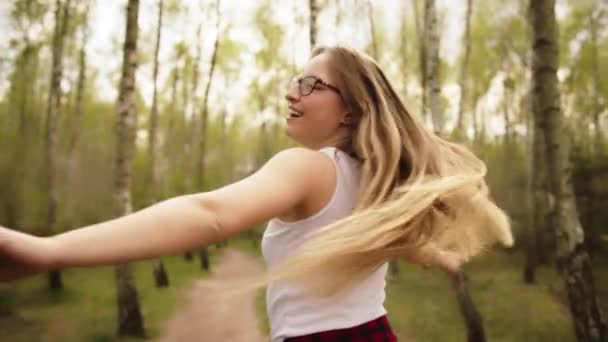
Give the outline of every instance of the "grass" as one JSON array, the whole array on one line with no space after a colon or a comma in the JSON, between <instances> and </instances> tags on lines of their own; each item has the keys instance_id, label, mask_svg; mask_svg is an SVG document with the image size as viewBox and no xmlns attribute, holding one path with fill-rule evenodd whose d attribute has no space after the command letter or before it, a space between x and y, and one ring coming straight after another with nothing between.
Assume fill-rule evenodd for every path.
<instances>
[{"instance_id":1,"label":"grass","mask_svg":"<svg viewBox=\"0 0 608 342\"><path fill-rule=\"evenodd\" d=\"M544 267L539 268L537 274L537 285L531 286L522 283L521 263L514 264L513 257L498 253L490 253L476 263L471 265L467 269L470 293L482 317L487 340L494 341L575 341L574 335L568 309L558 295L563 287L561 279L552 268ZM390 279L387 289L386 305L391 323L400 340L411 341L466 341L466 332L452 285L448 277L440 272L426 271L411 265L402 265L400 275Z\"/></svg>"},{"instance_id":2,"label":"grass","mask_svg":"<svg viewBox=\"0 0 608 342\"><path fill-rule=\"evenodd\" d=\"M525 285L522 280L522 269L523 261L517 254L509 255L497 252L490 252L467 267L470 293L482 317L487 341L547 341L556 342L576 340L574 334L562 280L553 267L543 265L537 269L537 285ZM388 313L389 320L399 340L411 342L422 341L437 342L466 341L466 331L451 282L446 275L439 271L423 270L418 266L401 263L399 276L390 276L387 285L387 298L385 303ZM608 313L608 262L599 262L594 266L596 289L605 313ZM268 323L264 305L265 293L261 290L256 297L264 331L268 334Z\"/></svg>"},{"instance_id":3,"label":"grass","mask_svg":"<svg viewBox=\"0 0 608 342\"><path fill-rule=\"evenodd\" d=\"M12 342L53 341L97 341L137 341L138 339L116 337L116 291L114 283L114 272L112 267L101 267L92 269L71 269L63 272L65 289L59 293L50 293L46 288L46 275L38 276L23 280L9 286L0 287L0 335L3 342L5 337ZM135 282L139 293L144 323L150 337L158 336L162 322L168 318L176 306L184 300L183 295L184 291L192 281L207 276L208 272L202 271L196 258L191 262L186 262L182 256L163 258L172 284L169 288L157 289L154 285L152 269L153 261L134 263ZM210 250L212 263L218 252L213 246Z\"/></svg>"},{"instance_id":4,"label":"grass","mask_svg":"<svg viewBox=\"0 0 608 342\"><path fill-rule=\"evenodd\" d=\"M55 341L132 342L138 339L116 337L116 302L113 267L91 269L72 269L64 272L65 290L57 294L48 293L45 276L33 277L8 286L0 286L0 340L15 342ZM538 283L533 286L523 285L521 271L523 263L519 255L491 252L467 267L471 294L482 316L488 341L575 341L573 330L562 280L552 266L541 266L537 272ZM390 322L400 341L466 341L465 329L449 279L440 271L425 271L416 266L401 263L399 275L388 279L386 305ZM170 276L171 288L158 290L153 285L152 262L134 263L136 281L149 338L158 337L163 323L184 300L184 292L194 280L208 276L200 268L196 259L191 263L185 262L182 256L164 258ZM608 261L598 261L594 267L596 288L605 313L608 313ZM265 290L260 290L256 299L263 331L268 333L268 322L265 310ZM251 252L260 257L259 245L245 239L230 241L230 246ZM217 248L211 247L212 263L218 254Z\"/></svg>"}]
</instances>

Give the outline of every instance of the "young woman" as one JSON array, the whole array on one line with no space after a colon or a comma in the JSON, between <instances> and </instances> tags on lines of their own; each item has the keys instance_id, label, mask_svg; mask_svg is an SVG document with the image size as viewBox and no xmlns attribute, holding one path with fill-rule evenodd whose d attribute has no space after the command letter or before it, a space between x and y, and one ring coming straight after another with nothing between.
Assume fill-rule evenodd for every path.
<instances>
[{"instance_id":1,"label":"young woman","mask_svg":"<svg viewBox=\"0 0 608 342\"><path fill-rule=\"evenodd\" d=\"M8 281L51 269L114 264L180 253L228 238L260 223L269 221L262 243L264 258L269 268L267 303L273 341L395 341L384 310L386 261L397 257L426 266L436 266L455 275L464 261L494 242L513 244L507 217L489 200L484 179L486 166L464 147L446 141L426 130L407 110L378 65L363 53L344 47L317 48L302 74L291 83L286 97L289 109L286 133L304 147L288 149L278 153L253 175L217 190L169 199L130 215L47 238L36 237L0 227L0 280Z\"/></svg>"}]
</instances>

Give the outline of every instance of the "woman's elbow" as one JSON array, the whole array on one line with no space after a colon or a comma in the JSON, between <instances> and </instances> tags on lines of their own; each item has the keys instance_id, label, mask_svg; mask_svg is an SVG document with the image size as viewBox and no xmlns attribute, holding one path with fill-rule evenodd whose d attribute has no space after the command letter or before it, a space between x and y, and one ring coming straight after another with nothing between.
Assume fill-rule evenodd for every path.
<instances>
[{"instance_id":1,"label":"woman's elbow","mask_svg":"<svg viewBox=\"0 0 608 342\"><path fill-rule=\"evenodd\" d=\"M196 211L197 223L205 230L211 230L213 233L213 242L224 240L227 237L225 229L220 219L220 212L219 207L208 193L197 193L199 194L186 195L175 198L188 203L186 205L190 206Z\"/></svg>"}]
</instances>

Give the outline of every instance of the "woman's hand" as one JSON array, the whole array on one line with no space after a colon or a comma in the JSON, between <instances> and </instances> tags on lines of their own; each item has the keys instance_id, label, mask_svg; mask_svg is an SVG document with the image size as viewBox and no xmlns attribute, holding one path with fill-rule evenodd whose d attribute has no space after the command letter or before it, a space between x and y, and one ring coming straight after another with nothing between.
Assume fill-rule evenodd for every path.
<instances>
[{"instance_id":1,"label":"woman's hand","mask_svg":"<svg viewBox=\"0 0 608 342\"><path fill-rule=\"evenodd\" d=\"M438 249L436 259L436 265L439 267L451 276L455 277L460 273L462 266L467 260L460 254L448 250Z\"/></svg>"},{"instance_id":2,"label":"woman's hand","mask_svg":"<svg viewBox=\"0 0 608 342\"><path fill-rule=\"evenodd\" d=\"M19 232L0 226L0 282L4 282L11 281L51 269L55 266L57 248L52 239L33 236Z\"/></svg>"}]
</instances>

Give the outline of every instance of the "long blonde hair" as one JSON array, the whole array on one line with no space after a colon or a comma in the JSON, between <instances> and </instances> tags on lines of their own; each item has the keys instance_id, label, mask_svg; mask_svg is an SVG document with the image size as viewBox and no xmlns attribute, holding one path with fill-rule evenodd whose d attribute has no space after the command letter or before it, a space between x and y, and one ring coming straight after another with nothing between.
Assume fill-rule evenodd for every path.
<instances>
[{"instance_id":1,"label":"long blonde hair","mask_svg":"<svg viewBox=\"0 0 608 342\"><path fill-rule=\"evenodd\" d=\"M280 266L269 273L269 282L298 278L305 279L318 290L330 294L360 279L387 261L431 242L442 248L458 253L467 260L495 242L510 246L513 242L508 217L490 199L485 181L486 165L465 147L445 140L425 128L420 121L410 114L382 71L372 58L351 48L338 46L316 48L312 56L328 53L333 79L353 117L353 135L338 147L361 161L361 190L353 214L323 228Z\"/></svg>"}]
</instances>

